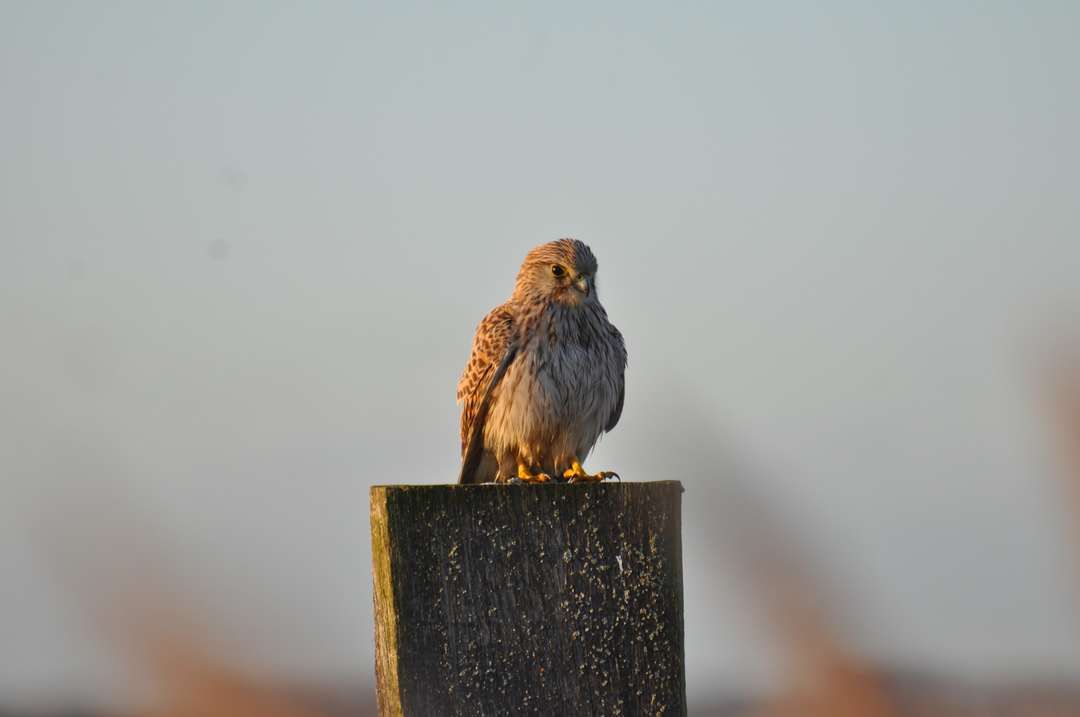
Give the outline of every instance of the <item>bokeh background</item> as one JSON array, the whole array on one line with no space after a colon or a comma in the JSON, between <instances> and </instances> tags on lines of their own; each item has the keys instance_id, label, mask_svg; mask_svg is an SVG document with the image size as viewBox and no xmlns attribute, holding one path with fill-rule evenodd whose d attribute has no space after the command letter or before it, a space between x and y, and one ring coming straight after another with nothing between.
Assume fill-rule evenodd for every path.
<instances>
[{"instance_id":1,"label":"bokeh background","mask_svg":"<svg viewBox=\"0 0 1080 717\"><path fill-rule=\"evenodd\" d=\"M692 705L770 693L784 684L785 666L718 526L731 490L751 491L808 553L836 596L827 610L851 647L871 663L966 683L1080 679L1080 626L1055 449L1038 386L1044 349L1071 335L1080 316L1080 91L1080 7L1070 2L555 4L25 2L0 2L0 707L125 706L131 684L123 654L103 634L98 611L149 585L202 624L219 657L274 682L365 690L374 680L366 490L375 482L451 483L458 461L456 382L479 318L509 295L518 263L532 245L566 235L585 239L598 255L600 296L630 348L626 413L590 461L633 480L678 478L684 482L688 685Z\"/></svg>"}]
</instances>

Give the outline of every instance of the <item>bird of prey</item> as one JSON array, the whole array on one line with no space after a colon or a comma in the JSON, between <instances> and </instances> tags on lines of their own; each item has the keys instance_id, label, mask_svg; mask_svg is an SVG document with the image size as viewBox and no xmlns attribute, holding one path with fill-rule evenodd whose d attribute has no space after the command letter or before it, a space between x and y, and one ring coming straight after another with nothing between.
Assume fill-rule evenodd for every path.
<instances>
[{"instance_id":1,"label":"bird of prey","mask_svg":"<svg viewBox=\"0 0 1080 717\"><path fill-rule=\"evenodd\" d=\"M545 482L554 478L574 482L603 480L617 475L607 471L589 474L581 464L603 432L612 430L620 418L624 401L624 375L627 359L623 336L609 321L596 293L597 260L588 246L577 239L560 239L533 248L522 262L510 300L491 311L476 329L471 355L458 384L457 399L461 407L462 468L459 483L508 482Z\"/></svg>"}]
</instances>

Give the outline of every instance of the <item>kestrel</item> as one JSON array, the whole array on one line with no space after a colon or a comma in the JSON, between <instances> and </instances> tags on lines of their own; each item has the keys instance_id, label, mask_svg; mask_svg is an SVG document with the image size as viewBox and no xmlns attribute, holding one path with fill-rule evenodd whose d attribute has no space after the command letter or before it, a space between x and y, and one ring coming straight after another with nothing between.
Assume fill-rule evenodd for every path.
<instances>
[{"instance_id":1,"label":"kestrel","mask_svg":"<svg viewBox=\"0 0 1080 717\"><path fill-rule=\"evenodd\" d=\"M620 418L624 401L624 373L628 359L622 335L609 321L596 293L597 260L588 246L577 239L561 239L532 248L520 267L511 299L491 311L477 327L470 359L458 384L457 399L462 406L461 424L462 468L459 483L504 482L546 482L554 476L574 482L600 480L617 475L611 472L587 473L581 464L603 432L612 430Z\"/></svg>"}]
</instances>

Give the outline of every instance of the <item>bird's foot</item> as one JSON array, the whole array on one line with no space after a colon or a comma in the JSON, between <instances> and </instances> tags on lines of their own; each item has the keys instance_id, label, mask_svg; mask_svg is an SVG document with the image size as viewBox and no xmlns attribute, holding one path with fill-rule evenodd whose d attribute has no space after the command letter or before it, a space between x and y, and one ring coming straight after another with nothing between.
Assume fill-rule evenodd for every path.
<instances>
[{"instance_id":1,"label":"bird's foot","mask_svg":"<svg viewBox=\"0 0 1080 717\"><path fill-rule=\"evenodd\" d=\"M519 463L517 475L509 479L509 483L546 483L552 479L548 474L542 472L536 473L531 473L526 465Z\"/></svg>"},{"instance_id":2,"label":"bird's foot","mask_svg":"<svg viewBox=\"0 0 1080 717\"><path fill-rule=\"evenodd\" d=\"M620 476L616 473L612 471L603 471L593 474L586 473L579 460L573 459L571 468L564 471L563 476L569 483L590 482L597 482L612 478L621 480Z\"/></svg>"}]
</instances>

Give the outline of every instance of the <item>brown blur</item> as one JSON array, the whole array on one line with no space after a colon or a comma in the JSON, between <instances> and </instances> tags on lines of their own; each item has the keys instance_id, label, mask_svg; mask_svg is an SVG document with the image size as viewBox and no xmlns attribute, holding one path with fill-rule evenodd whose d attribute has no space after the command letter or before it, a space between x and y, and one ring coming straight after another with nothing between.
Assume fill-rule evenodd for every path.
<instances>
[{"instance_id":1,"label":"brown blur","mask_svg":"<svg viewBox=\"0 0 1080 717\"><path fill-rule=\"evenodd\" d=\"M798 665L799 685L786 694L746 712L762 717L801 716L844 716L887 717L896 715L959 716L992 715L1043 716L1080 714L1080 694L1057 694L1050 688L1022 687L997 694L970 695L965 699L949 699L930 690L904 692L891 683L890 677L852 654L839 635L806 597L816 593L821 586L807 577L807 573L784 567L784 559L778 554L768 554L765 561L771 568L762 572L767 576L754 586L766 602L769 620L782 638L787 656ZM1064 458L1063 488L1066 493L1073 532L1072 552L1080 557L1080 372L1067 368L1054 371L1048 384L1052 419ZM795 546L795 541L779 541L773 545Z\"/></svg>"},{"instance_id":2,"label":"brown blur","mask_svg":"<svg viewBox=\"0 0 1080 717\"><path fill-rule=\"evenodd\" d=\"M145 664L156 677L158 696L153 706L140 713L148 717L187 717L197 715L233 715L237 717L312 717L327 713L306 704L300 699L284 694L282 690L246 675L228 665L213 661L207 656L198 652L197 646L175 640L159 641L148 647Z\"/></svg>"}]
</instances>

